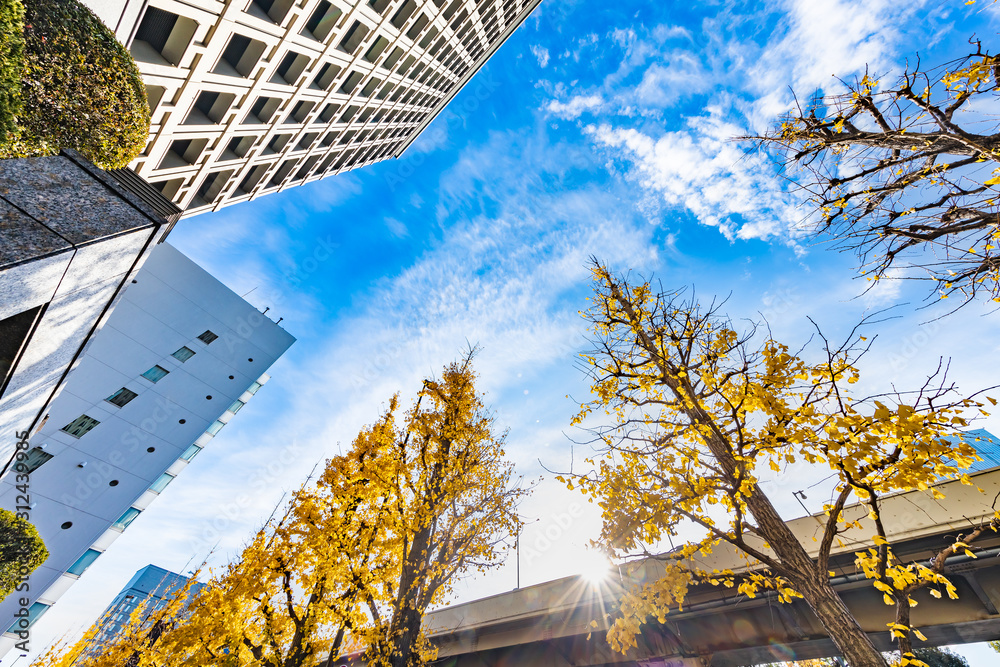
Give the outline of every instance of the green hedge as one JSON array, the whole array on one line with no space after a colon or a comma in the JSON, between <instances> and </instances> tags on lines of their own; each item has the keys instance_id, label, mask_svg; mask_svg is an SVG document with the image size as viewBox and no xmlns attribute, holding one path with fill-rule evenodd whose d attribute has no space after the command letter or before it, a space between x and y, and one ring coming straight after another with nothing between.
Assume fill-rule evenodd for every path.
<instances>
[{"instance_id":1,"label":"green hedge","mask_svg":"<svg viewBox=\"0 0 1000 667\"><path fill-rule=\"evenodd\" d=\"M64 148L74 149L104 169L124 167L145 148L149 130L149 111L143 82L131 56L110 30L87 8L75 0L24 0L24 66L21 90L22 111L17 117L21 135L0 149L0 158L53 154Z\"/></svg>"},{"instance_id":2,"label":"green hedge","mask_svg":"<svg viewBox=\"0 0 1000 667\"><path fill-rule=\"evenodd\" d=\"M27 573L34 571L48 556L48 552L34 525L7 510L0 509L0 601L14 590Z\"/></svg>"},{"instance_id":3,"label":"green hedge","mask_svg":"<svg viewBox=\"0 0 1000 667\"><path fill-rule=\"evenodd\" d=\"M18 130L15 118L21 113L21 100L20 89L24 66L24 47L23 26L24 8L19 0L0 0L0 144L17 135Z\"/></svg>"}]
</instances>

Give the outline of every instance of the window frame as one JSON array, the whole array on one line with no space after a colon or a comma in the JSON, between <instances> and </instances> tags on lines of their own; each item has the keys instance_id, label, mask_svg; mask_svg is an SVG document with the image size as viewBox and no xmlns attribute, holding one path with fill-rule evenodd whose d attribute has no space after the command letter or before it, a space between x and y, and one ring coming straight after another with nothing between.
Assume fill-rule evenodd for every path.
<instances>
[{"instance_id":1,"label":"window frame","mask_svg":"<svg viewBox=\"0 0 1000 667\"><path fill-rule=\"evenodd\" d=\"M60 431L66 433L71 436L78 439L90 432L94 428L102 422L85 414L84 413L60 429ZM73 432L81 429L85 429L80 432Z\"/></svg>"},{"instance_id":2,"label":"window frame","mask_svg":"<svg viewBox=\"0 0 1000 667\"><path fill-rule=\"evenodd\" d=\"M17 461L14 466L14 470L19 474L31 474L55 456L47 452L41 447L32 447L26 454L26 458L21 461ZM37 452L39 456L36 455L35 460L31 460L32 454ZM36 461L37 459L37 464L33 465Z\"/></svg>"},{"instance_id":3,"label":"window frame","mask_svg":"<svg viewBox=\"0 0 1000 667\"><path fill-rule=\"evenodd\" d=\"M173 481L176 476L166 472L164 472L151 483L148 490L152 491L159 494Z\"/></svg>"},{"instance_id":4,"label":"window frame","mask_svg":"<svg viewBox=\"0 0 1000 667\"><path fill-rule=\"evenodd\" d=\"M112 525L112 528L116 528L123 531L125 529L142 513L142 510L130 506L123 513Z\"/></svg>"},{"instance_id":5,"label":"window frame","mask_svg":"<svg viewBox=\"0 0 1000 667\"><path fill-rule=\"evenodd\" d=\"M138 397L138 393L131 390L126 387L122 387L104 400L119 408L123 407L133 400ZM116 400L123 396L127 396L123 402L116 402ZM129 397L128 394L132 394Z\"/></svg>"},{"instance_id":6,"label":"window frame","mask_svg":"<svg viewBox=\"0 0 1000 667\"><path fill-rule=\"evenodd\" d=\"M141 377L155 384L168 375L170 371L157 364L153 364L155 365L140 375ZM159 369L160 373L156 372L156 369ZM151 375L156 377L151 377Z\"/></svg>"},{"instance_id":7,"label":"window frame","mask_svg":"<svg viewBox=\"0 0 1000 667\"><path fill-rule=\"evenodd\" d=\"M66 573L79 577L90 567L103 552L90 548L89 548L67 569ZM78 571L74 571L74 568L78 568Z\"/></svg>"}]
</instances>

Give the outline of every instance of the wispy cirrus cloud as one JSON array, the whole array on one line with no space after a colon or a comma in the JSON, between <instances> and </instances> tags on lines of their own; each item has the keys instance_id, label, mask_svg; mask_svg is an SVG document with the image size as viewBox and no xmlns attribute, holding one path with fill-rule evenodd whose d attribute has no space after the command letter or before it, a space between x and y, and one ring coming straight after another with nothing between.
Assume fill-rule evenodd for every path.
<instances>
[{"instance_id":1,"label":"wispy cirrus cloud","mask_svg":"<svg viewBox=\"0 0 1000 667\"><path fill-rule=\"evenodd\" d=\"M817 3L806 0L785 0L763 9L754 6L752 15L738 7L704 20L698 33L687 27L664 25L612 29L604 41L620 51L621 65L596 88L565 94L574 88L554 85L555 97L543 107L554 118L580 121L585 134L628 177L659 198L666 207L688 210L699 223L717 228L729 239L777 240L798 249L809 214L799 194L791 190L778 168L749 145L740 145L732 139L765 131L793 102L793 92L807 97L817 90L835 92L843 87L837 76L850 77L868 67L879 73L898 67L914 36L931 33L937 9L927 9L924 2L901 4L887 0ZM913 19L919 14L931 20L922 23Z\"/></svg>"}]
</instances>

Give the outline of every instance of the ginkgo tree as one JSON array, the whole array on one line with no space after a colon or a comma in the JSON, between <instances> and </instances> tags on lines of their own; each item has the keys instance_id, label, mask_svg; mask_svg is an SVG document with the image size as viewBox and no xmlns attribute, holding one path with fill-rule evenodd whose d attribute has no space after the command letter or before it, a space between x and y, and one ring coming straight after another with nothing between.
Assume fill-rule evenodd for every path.
<instances>
[{"instance_id":1,"label":"ginkgo tree","mask_svg":"<svg viewBox=\"0 0 1000 667\"><path fill-rule=\"evenodd\" d=\"M181 664L268 667L333 667L349 656L373 667L418 667L433 658L435 651L423 632L423 616L431 605L440 604L458 577L465 573L498 565L507 545L518 531L517 503L527 492L504 453L505 432L501 432L476 389L472 350L462 361L447 365L440 378L425 380L411 409L402 412L396 395L377 421L360 432L348 450L328 460L322 474L296 492L283 515L262 527L233 561L207 583L182 612L151 625L149 620L136 617L122 640L81 664L91 667L119 664L121 655L136 655L134 667L170 667ZM63 667L58 655L37 663L38 667ZM63 656L80 651L72 646Z\"/></svg>"},{"instance_id":2,"label":"ginkgo tree","mask_svg":"<svg viewBox=\"0 0 1000 667\"><path fill-rule=\"evenodd\" d=\"M634 646L641 625L651 617L661 619L673 607L682 604L690 587L699 584L734 586L749 597L767 592L783 602L803 598L852 667L885 667L885 661L830 584L829 558L839 535L855 525L842 511L853 496L866 504L875 529L871 550L857 553L857 565L886 596L886 602L907 610L912 589L934 583L955 594L943 571L946 558L996 523L984 525L939 556L940 566L899 562L879 513L882 496L900 490L927 489L949 475L970 481L960 470L978 458L973 446L954 435L968 424L967 412L983 410L980 400L959 397L939 372L915 390L867 398L851 394L861 374L856 362L868 345L856 330L842 346L824 342L819 358L809 361L753 326L741 332L713 305L703 307L684 291L664 292L649 282L618 275L594 262L595 298L586 316L593 327L594 351L585 355L594 394L574 419L594 432L601 454L589 460L594 469L562 477L570 487L579 487L602 508L601 546L617 557L654 557L661 560L665 575L626 592L607 639L620 652ZM836 480L815 559L802 545L760 486L761 480L798 461L829 468ZM724 543L733 546L747 561L740 570L704 571L695 558ZM902 614L890 625L903 650L903 664L920 664L911 654L908 616ZM702 536L656 556L657 545L692 530Z\"/></svg>"},{"instance_id":3,"label":"ginkgo tree","mask_svg":"<svg viewBox=\"0 0 1000 667\"><path fill-rule=\"evenodd\" d=\"M967 301L979 294L1000 302L1000 130L996 117L983 110L996 103L1000 85L1000 57L985 52L977 41L974 50L940 66L924 67L917 56L901 75L883 80L869 73L854 81L844 81L847 92L815 97L782 118L771 132L753 139L782 157L788 175L806 190L820 217L816 232L832 238L835 245L859 255L861 272L873 283L886 278L928 280L942 299L955 294Z\"/></svg>"}]
</instances>

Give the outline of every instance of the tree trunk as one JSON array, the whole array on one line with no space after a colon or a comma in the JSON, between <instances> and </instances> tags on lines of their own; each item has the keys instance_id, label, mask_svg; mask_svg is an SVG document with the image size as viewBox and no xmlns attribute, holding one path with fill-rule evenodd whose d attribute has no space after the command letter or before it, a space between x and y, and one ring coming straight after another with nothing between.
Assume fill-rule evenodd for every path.
<instances>
[{"instance_id":1,"label":"tree trunk","mask_svg":"<svg viewBox=\"0 0 1000 667\"><path fill-rule=\"evenodd\" d=\"M420 611L411 607L407 607L400 612L401 618L391 639L392 653L390 660L391 667L409 667L413 664L411 660L417 638L419 634L422 620L422 615Z\"/></svg>"},{"instance_id":2,"label":"tree trunk","mask_svg":"<svg viewBox=\"0 0 1000 667\"><path fill-rule=\"evenodd\" d=\"M795 588L804 598L851 667L886 667L886 661L857 622L837 593L827 581L795 582Z\"/></svg>"},{"instance_id":3,"label":"tree trunk","mask_svg":"<svg viewBox=\"0 0 1000 667\"><path fill-rule=\"evenodd\" d=\"M754 485L753 493L747 498L747 505L758 524L760 531L787 572L777 572L786 576L811 608L851 667L886 667L887 663L830 584L826 572L819 572L817 563L811 558L760 488Z\"/></svg>"}]
</instances>

